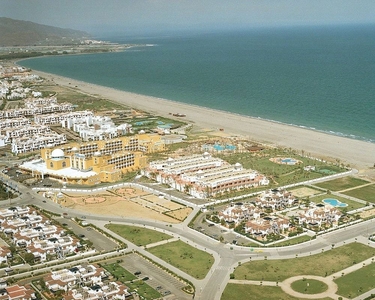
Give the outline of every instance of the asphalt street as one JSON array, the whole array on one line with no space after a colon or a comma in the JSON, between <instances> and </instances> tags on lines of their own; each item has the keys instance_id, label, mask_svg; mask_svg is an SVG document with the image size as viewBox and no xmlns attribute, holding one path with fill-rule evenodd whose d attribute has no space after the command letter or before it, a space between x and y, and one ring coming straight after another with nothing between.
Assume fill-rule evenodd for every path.
<instances>
[{"instance_id":1,"label":"asphalt street","mask_svg":"<svg viewBox=\"0 0 375 300\"><path fill-rule=\"evenodd\" d=\"M29 189L21 184L13 182L22 194L19 198L11 200L13 205L20 204L33 204L50 211L61 214L66 213L71 217L85 217L87 221L105 230L104 225L109 222L133 225L137 225L164 232L178 238L192 246L205 251L213 255L215 262L205 278L201 280L196 279L163 261L141 248L126 241L130 248L126 251L136 250L155 261L165 266L180 276L189 280L193 283L196 289L195 299L220 299L220 296L229 280L229 276L238 265L239 262L246 262L251 260L264 259L265 255L269 259L293 258L297 256L306 256L323 252L345 243L356 242L361 242L374 247L374 243L368 241L368 234L375 232L375 221L372 220L356 224L331 232L323 234L308 242L301 244L279 248L258 248L253 252L250 248L221 243L213 239L202 233L192 229L187 226L199 209L198 205L193 205L194 211L183 223L171 225L163 222L137 218L105 216L79 213L71 209L65 208L57 204L50 201L43 202L44 198ZM1 206L9 206L7 202Z\"/></svg>"}]
</instances>

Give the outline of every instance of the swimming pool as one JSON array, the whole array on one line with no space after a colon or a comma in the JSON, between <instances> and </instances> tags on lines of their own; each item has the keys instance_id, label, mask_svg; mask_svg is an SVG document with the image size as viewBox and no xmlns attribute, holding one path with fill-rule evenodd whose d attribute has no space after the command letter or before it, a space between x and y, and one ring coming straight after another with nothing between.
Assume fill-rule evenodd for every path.
<instances>
[{"instance_id":1,"label":"swimming pool","mask_svg":"<svg viewBox=\"0 0 375 300\"><path fill-rule=\"evenodd\" d=\"M285 158L281 160L282 163L287 164L293 165L297 163L297 160L296 160L292 158Z\"/></svg>"},{"instance_id":2,"label":"swimming pool","mask_svg":"<svg viewBox=\"0 0 375 300\"><path fill-rule=\"evenodd\" d=\"M332 198L326 198L328 199L323 199L322 202L325 202L323 203L328 204L334 207L347 207L348 205L348 204L340 202L339 200Z\"/></svg>"}]
</instances>

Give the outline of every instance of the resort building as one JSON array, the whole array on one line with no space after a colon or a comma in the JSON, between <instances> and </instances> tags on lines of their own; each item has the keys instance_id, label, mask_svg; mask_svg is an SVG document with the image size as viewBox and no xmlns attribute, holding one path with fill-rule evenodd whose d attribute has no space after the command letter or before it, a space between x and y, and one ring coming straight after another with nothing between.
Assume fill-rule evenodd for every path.
<instances>
[{"instance_id":1,"label":"resort building","mask_svg":"<svg viewBox=\"0 0 375 300\"><path fill-rule=\"evenodd\" d=\"M19 168L35 177L42 178L47 177L61 181L63 183L90 185L97 184L101 182L114 182L118 181L122 178L122 174L140 169L146 167L147 162L147 158L143 153L151 153L164 150L164 145L158 135L151 135L146 134L127 137L121 137L116 139L79 144L75 143L67 144L60 148L47 147L41 150L41 158L22 163Z\"/></svg>"},{"instance_id":2,"label":"resort building","mask_svg":"<svg viewBox=\"0 0 375 300\"><path fill-rule=\"evenodd\" d=\"M153 178L159 182L167 184L181 192L185 192L197 198L207 198L226 193L235 190L254 187L261 185L268 185L269 181L265 176L260 174L254 170L247 170L243 168L241 164L231 165L221 159L212 157L208 152L201 155L195 155L184 157L174 159L170 158L166 160L150 162L148 169L143 170L143 174L148 177Z\"/></svg>"}]
</instances>

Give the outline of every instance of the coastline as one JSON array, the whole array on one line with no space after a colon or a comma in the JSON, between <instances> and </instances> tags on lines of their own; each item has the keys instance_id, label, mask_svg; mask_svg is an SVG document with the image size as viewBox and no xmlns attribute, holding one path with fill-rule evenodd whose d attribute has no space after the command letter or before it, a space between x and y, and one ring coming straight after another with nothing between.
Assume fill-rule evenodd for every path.
<instances>
[{"instance_id":1,"label":"coastline","mask_svg":"<svg viewBox=\"0 0 375 300\"><path fill-rule=\"evenodd\" d=\"M32 72L59 85L65 86L70 88L75 87L82 92L94 95L99 95L112 101L138 109L166 117L170 117L169 113L179 113L186 114L185 119L199 127L217 131L222 127L225 133L235 136L241 136L252 141L275 146L280 146L294 149L301 152L302 150L310 155L325 159L330 158L335 159L339 159L341 163L365 171L374 166L375 160L375 144L363 141L334 135L309 129L258 118L246 116L194 105L123 91L111 88L39 71L33 69Z\"/></svg>"}]
</instances>

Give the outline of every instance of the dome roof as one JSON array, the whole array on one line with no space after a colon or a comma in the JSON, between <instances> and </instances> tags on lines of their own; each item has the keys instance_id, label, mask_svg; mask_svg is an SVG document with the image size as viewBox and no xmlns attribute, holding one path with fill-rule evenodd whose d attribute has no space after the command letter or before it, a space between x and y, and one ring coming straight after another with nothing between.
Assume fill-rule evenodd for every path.
<instances>
[{"instance_id":1,"label":"dome roof","mask_svg":"<svg viewBox=\"0 0 375 300\"><path fill-rule=\"evenodd\" d=\"M78 151L78 148L76 147L74 147L70 150L73 151Z\"/></svg>"},{"instance_id":2,"label":"dome roof","mask_svg":"<svg viewBox=\"0 0 375 300\"><path fill-rule=\"evenodd\" d=\"M56 149L54 150L53 150L51 154L51 158L64 158L64 151L60 149Z\"/></svg>"},{"instance_id":3,"label":"dome roof","mask_svg":"<svg viewBox=\"0 0 375 300\"><path fill-rule=\"evenodd\" d=\"M100 151L96 151L94 154L94 156L101 156L101 152Z\"/></svg>"}]
</instances>

